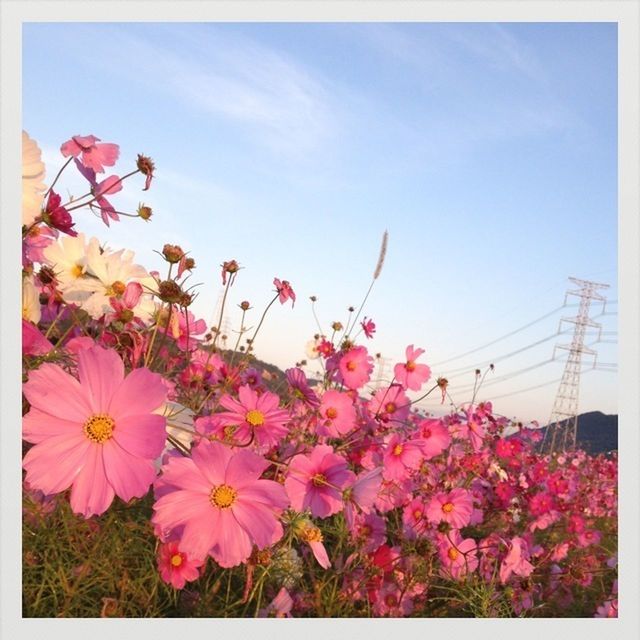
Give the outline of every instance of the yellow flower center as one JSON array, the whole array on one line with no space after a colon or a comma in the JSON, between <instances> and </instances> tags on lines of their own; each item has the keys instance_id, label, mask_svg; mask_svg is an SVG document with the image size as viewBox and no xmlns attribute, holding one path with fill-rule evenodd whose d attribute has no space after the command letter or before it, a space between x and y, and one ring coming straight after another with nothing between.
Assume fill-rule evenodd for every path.
<instances>
[{"instance_id":1,"label":"yellow flower center","mask_svg":"<svg viewBox=\"0 0 640 640\"><path fill-rule=\"evenodd\" d=\"M110 286L106 288L106 295L113 297L119 297L123 295L126 289L126 285L120 281L114 281Z\"/></svg>"},{"instance_id":2,"label":"yellow flower center","mask_svg":"<svg viewBox=\"0 0 640 640\"><path fill-rule=\"evenodd\" d=\"M253 409L246 414L245 419L247 423L254 427L260 426L264 424L265 420L264 414L260 411Z\"/></svg>"},{"instance_id":3,"label":"yellow flower center","mask_svg":"<svg viewBox=\"0 0 640 640\"><path fill-rule=\"evenodd\" d=\"M175 567L179 567L183 562L183 559L181 554L179 553L175 553L177 554L172 555L171 560L170 558L171 565Z\"/></svg>"},{"instance_id":4,"label":"yellow flower center","mask_svg":"<svg viewBox=\"0 0 640 640\"><path fill-rule=\"evenodd\" d=\"M323 537L320 529L314 526L308 526L303 529L301 535L302 539L307 543L312 542L323 542Z\"/></svg>"},{"instance_id":5,"label":"yellow flower center","mask_svg":"<svg viewBox=\"0 0 640 640\"><path fill-rule=\"evenodd\" d=\"M224 427L223 432L223 439L226 441L232 441L236 430L237 430L237 425L228 425Z\"/></svg>"},{"instance_id":6,"label":"yellow flower center","mask_svg":"<svg viewBox=\"0 0 640 640\"><path fill-rule=\"evenodd\" d=\"M449 549L447 553L450 560L455 561L459 555L459 552L453 547Z\"/></svg>"},{"instance_id":7,"label":"yellow flower center","mask_svg":"<svg viewBox=\"0 0 640 640\"><path fill-rule=\"evenodd\" d=\"M213 489L210 495L210 501L212 505L222 509L228 508L235 502L237 495L237 491L232 487L223 484Z\"/></svg>"},{"instance_id":8,"label":"yellow flower center","mask_svg":"<svg viewBox=\"0 0 640 640\"><path fill-rule=\"evenodd\" d=\"M403 446L400 444L396 444L393 450L393 455L398 456L400 456L403 450Z\"/></svg>"},{"instance_id":9,"label":"yellow flower center","mask_svg":"<svg viewBox=\"0 0 640 640\"><path fill-rule=\"evenodd\" d=\"M83 272L83 266L79 264L75 264L71 269L71 274L74 278L78 278L82 276Z\"/></svg>"},{"instance_id":10,"label":"yellow flower center","mask_svg":"<svg viewBox=\"0 0 640 640\"><path fill-rule=\"evenodd\" d=\"M324 486L328 483L327 482L326 476L320 473L316 473L312 478L312 482L315 487L319 487Z\"/></svg>"},{"instance_id":11,"label":"yellow flower center","mask_svg":"<svg viewBox=\"0 0 640 640\"><path fill-rule=\"evenodd\" d=\"M336 418L338 414L337 410L333 407L329 407L326 411L326 416L327 418L332 420Z\"/></svg>"},{"instance_id":12,"label":"yellow flower center","mask_svg":"<svg viewBox=\"0 0 640 640\"><path fill-rule=\"evenodd\" d=\"M114 420L109 416L105 414L96 414L88 419L83 426L83 430L88 439L95 443L102 444L112 437L112 433L115 426Z\"/></svg>"},{"instance_id":13,"label":"yellow flower center","mask_svg":"<svg viewBox=\"0 0 640 640\"><path fill-rule=\"evenodd\" d=\"M452 510L453 512L454 507L453 503L449 502L447 502L442 505L442 511L445 513L450 513Z\"/></svg>"},{"instance_id":14,"label":"yellow flower center","mask_svg":"<svg viewBox=\"0 0 640 640\"><path fill-rule=\"evenodd\" d=\"M405 365L405 367L408 372L412 372L416 369L416 365L414 361L413 360L409 360Z\"/></svg>"},{"instance_id":15,"label":"yellow flower center","mask_svg":"<svg viewBox=\"0 0 640 640\"><path fill-rule=\"evenodd\" d=\"M385 406L385 412L390 413L392 413L396 411L396 407L395 403L391 402L387 402Z\"/></svg>"},{"instance_id":16,"label":"yellow flower center","mask_svg":"<svg viewBox=\"0 0 640 640\"><path fill-rule=\"evenodd\" d=\"M415 510L413 514L415 520L420 520L422 517L422 511L418 510Z\"/></svg>"},{"instance_id":17,"label":"yellow flower center","mask_svg":"<svg viewBox=\"0 0 640 640\"><path fill-rule=\"evenodd\" d=\"M355 362L353 361L348 361L346 365L346 369L351 372L356 370L357 366Z\"/></svg>"}]
</instances>

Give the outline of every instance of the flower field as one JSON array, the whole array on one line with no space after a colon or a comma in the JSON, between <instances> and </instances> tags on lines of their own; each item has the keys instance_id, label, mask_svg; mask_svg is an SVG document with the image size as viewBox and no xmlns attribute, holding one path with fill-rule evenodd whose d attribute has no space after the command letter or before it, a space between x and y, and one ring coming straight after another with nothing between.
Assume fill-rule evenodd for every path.
<instances>
[{"instance_id":1,"label":"flower field","mask_svg":"<svg viewBox=\"0 0 640 640\"><path fill-rule=\"evenodd\" d=\"M310 333L306 360L276 375L255 358L254 350L273 306L297 304L294 282L274 277L270 302L260 311L234 298L234 283L242 276L239 261L221 256L221 273L204 275L209 283L220 277L225 290L222 306L239 305L242 317L234 347L224 347L220 328L210 327L190 310L196 292L188 283L198 259L176 244L157 248L167 266L163 273L145 270L128 249L113 251L81 233L83 215L97 215L107 224L152 224L153 209L145 204L129 213L116 210L109 197L124 188L151 191L155 168L152 159L141 154L122 175L110 173L119 161L119 145L77 134L61 144L60 172L47 183L38 143L23 131L22 324L23 396L23 613L24 617L617 617L617 455L591 456L580 450L542 455L537 425L523 425L494 414L490 402L460 406L442 418L423 413L415 403L431 394L447 399L447 380L432 377L427 352L408 337L406 351L397 357L392 378L376 389L372 383L375 359L365 346L376 330L375 321L362 315L367 298L344 319ZM62 184L70 171L86 179L86 194L64 201ZM385 233L372 287L383 268L388 237Z\"/></svg>"}]
</instances>

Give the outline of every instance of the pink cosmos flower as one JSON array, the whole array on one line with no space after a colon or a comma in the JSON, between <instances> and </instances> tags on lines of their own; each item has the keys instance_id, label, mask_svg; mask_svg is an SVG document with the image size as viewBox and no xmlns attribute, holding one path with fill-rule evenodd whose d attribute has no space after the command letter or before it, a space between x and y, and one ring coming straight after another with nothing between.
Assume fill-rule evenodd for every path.
<instances>
[{"instance_id":1,"label":"pink cosmos flower","mask_svg":"<svg viewBox=\"0 0 640 640\"><path fill-rule=\"evenodd\" d=\"M302 527L299 536L309 545L315 558L322 568L327 569L331 568L331 562L329 558L325 547L323 543L323 537L322 533L318 527L309 522Z\"/></svg>"},{"instance_id":2,"label":"pink cosmos flower","mask_svg":"<svg viewBox=\"0 0 640 640\"><path fill-rule=\"evenodd\" d=\"M299 368L290 368L285 371L286 378L295 398L305 403L308 407L315 408L319 407L320 401L315 392L310 388L305 373Z\"/></svg>"},{"instance_id":3,"label":"pink cosmos flower","mask_svg":"<svg viewBox=\"0 0 640 640\"><path fill-rule=\"evenodd\" d=\"M387 480L392 480L401 481L408 477L411 470L415 470L419 468L423 459L420 443L418 441L404 440L399 434L393 434L386 446L383 457L383 477Z\"/></svg>"},{"instance_id":4,"label":"pink cosmos flower","mask_svg":"<svg viewBox=\"0 0 640 640\"><path fill-rule=\"evenodd\" d=\"M174 540L166 543L160 544L157 557L158 568L161 577L163 581L171 585L176 589L182 589L188 581L195 581L199 576L199 569L204 564L205 560L192 557L188 554L179 550L178 545L178 541Z\"/></svg>"},{"instance_id":5,"label":"pink cosmos flower","mask_svg":"<svg viewBox=\"0 0 640 640\"><path fill-rule=\"evenodd\" d=\"M286 424L290 417L288 412L279 408L279 396L273 393L265 392L260 396L246 384L238 389L238 401L226 393L220 399L220 405L229 410L214 415L216 419L222 425L233 429L233 441L238 445L246 446L253 440L260 451L266 451L270 448L277 445L288 432Z\"/></svg>"},{"instance_id":6,"label":"pink cosmos flower","mask_svg":"<svg viewBox=\"0 0 640 640\"><path fill-rule=\"evenodd\" d=\"M362 550L366 553L370 553L376 551L386 540L386 521L381 517L375 513L370 513L367 515L358 515L350 528L351 534L356 541L362 545Z\"/></svg>"},{"instance_id":7,"label":"pink cosmos flower","mask_svg":"<svg viewBox=\"0 0 640 640\"><path fill-rule=\"evenodd\" d=\"M153 524L164 532L184 526L178 549L194 557L200 558L210 554L221 567L232 567L246 561L252 553L253 545L263 549L276 543L283 536L283 529L278 519L288 502L284 489L277 482L259 478L270 463L259 455L247 450L235 451L218 442L202 441L192 449L192 457L171 457L163 468L163 474L155 485L161 495L154 505Z\"/></svg>"},{"instance_id":8,"label":"pink cosmos flower","mask_svg":"<svg viewBox=\"0 0 640 640\"><path fill-rule=\"evenodd\" d=\"M472 495L468 490L461 488L456 488L447 493L441 492L436 494L428 503L426 514L429 521L435 524L443 521L449 523L454 529L459 529L469 524L473 510L473 502Z\"/></svg>"},{"instance_id":9,"label":"pink cosmos flower","mask_svg":"<svg viewBox=\"0 0 640 640\"><path fill-rule=\"evenodd\" d=\"M23 318L22 323L22 355L45 355L54 348L54 345L40 332L36 326Z\"/></svg>"},{"instance_id":10,"label":"pink cosmos flower","mask_svg":"<svg viewBox=\"0 0 640 640\"><path fill-rule=\"evenodd\" d=\"M281 304L284 304L287 300L292 299L292 307L295 305L296 296L290 284L287 280L280 281L278 278L274 278L273 283L279 295L279 300Z\"/></svg>"},{"instance_id":11,"label":"pink cosmos flower","mask_svg":"<svg viewBox=\"0 0 640 640\"><path fill-rule=\"evenodd\" d=\"M366 347L361 346L351 348L340 358L339 365L339 370L343 383L350 389L357 390L366 384L370 379L371 374L373 370L373 359L368 353Z\"/></svg>"},{"instance_id":12,"label":"pink cosmos flower","mask_svg":"<svg viewBox=\"0 0 640 640\"><path fill-rule=\"evenodd\" d=\"M355 474L348 469L347 461L341 456L334 453L332 447L327 445L316 445L309 456L301 454L292 457L285 482L285 488L291 500L291 506L299 512L309 508L313 516L324 518L340 511L343 507L342 497L341 493L344 488L353 482Z\"/></svg>"},{"instance_id":13,"label":"pink cosmos flower","mask_svg":"<svg viewBox=\"0 0 640 640\"><path fill-rule=\"evenodd\" d=\"M420 422L420 436L421 448L425 459L430 459L440 454L448 448L451 442L451 437L447 428L440 419L426 419Z\"/></svg>"},{"instance_id":14,"label":"pink cosmos flower","mask_svg":"<svg viewBox=\"0 0 640 640\"><path fill-rule=\"evenodd\" d=\"M282 587L271 603L266 608L261 610L258 617L290 618L293 605L293 600L285 587Z\"/></svg>"},{"instance_id":15,"label":"pink cosmos flower","mask_svg":"<svg viewBox=\"0 0 640 640\"><path fill-rule=\"evenodd\" d=\"M129 282L126 286L121 298L111 297L109 301L114 313L109 313L105 315L105 325L115 321L119 321L125 324L136 320L140 323L140 319L135 316L134 311L139 302L143 292L143 289L139 282Z\"/></svg>"},{"instance_id":16,"label":"pink cosmos flower","mask_svg":"<svg viewBox=\"0 0 640 640\"><path fill-rule=\"evenodd\" d=\"M119 147L117 144L100 142L100 139L92 135L84 136L77 135L61 145L60 151L64 157L72 156L76 158L80 157L80 161L83 166L97 173L104 173L104 166L113 166L119 157Z\"/></svg>"},{"instance_id":17,"label":"pink cosmos flower","mask_svg":"<svg viewBox=\"0 0 640 640\"><path fill-rule=\"evenodd\" d=\"M618 598L614 599L608 600L601 605L597 608L596 614L593 617L600 618L618 618Z\"/></svg>"},{"instance_id":18,"label":"pink cosmos flower","mask_svg":"<svg viewBox=\"0 0 640 640\"><path fill-rule=\"evenodd\" d=\"M443 565L444 572L455 579L459 579L472 572L478 567L477 548L477 544L472 538L462 539L459 531L453 530L448 536L439 536L438 550L440 559Z\"/></svg>"},{"instance_id":19,"label":"pink cosmos flower","mask_svg":"<svg viewBox=\"0 0 640 640\"><path fill-rule=\"evenodd\" d=\"M527 543L522 537L514 536L511 541L509 551L501 564L499 573L502 584L506 583L512 573L522 577L526 577L530 575L534 569L533 565L528 561L529 555L529 549Z\"/></svg>"},{"instance_id":20,"label":"pink cosmos flower","mask_svg":"<svg viewBox=\"0 0 640 640\"><path fill-rule=\"evenodd\" d=\"M414 539L424 534L428 526L428 522L425 513L426 509L426 505L421 497L417 497L407 504L403 511L403 532L407 539Z\"/></svg>"},{"instance_id":21,"label":"pink cosmos flower","mask_svg":"<svg viewBox=\"0 0 640 640\"><path fill-rule=\"evenodd\" d=\"M394 368L395 379L406 389L418 391L426 381L430 378L431 372L430 368L426 365L422 364L416 364L416 360L424 353L424 349L414 349L413 345L406 347L406 362L396 364Z\"/></svg>"},{"instance_id":22,"label":"pink cosmos flower","mask_svg":"<svg viewBox=\"0 0 640 640\"><path fill-rule=\"evenodd\" d=\"M375 419L384 422L403 422L408 417L410 410L410 402L404 391L402 386L398 384L393 384L388 387L378 389L367 405L369 412L373 415Z\"/></svg>"},{"instance_id":23,"label":"pink cosmos flower","mask_svg":"<svg viewBox=\"0 0 640 640\"><path fill-rule=\"evenodd\" d=\"M378 467L371 470L366 470L360 473L355 479L352 485L345 490L344 495L344 514L348 527L352 527L356 509L368 515L373 507L382 483L382 468Z\"/></svg>"},{"instance_id":24,"label":"pink cosmos flower","mask_svg":"<svg viewBox=\"0 0 640 640\"><path fill-rule=\"evenodd\" d=\"M364 332L366 337L369 339L373 338L373 334L375 333L376 329L376 325L372 320L365 317L363 321L361 321L361 327Z\"/></svg>"},{"instance_id":25,"label":"pink cosmos flower","mask_svg":"<svg viewBox=\"0 0 640 640\"><path fill-rule=\"evenodd\" d=\"M76 159L73 160L82 175L87 179L91 186L91 192L94 196L97 207L100 211L101 216L104 223L109 227L109 218L115 221L119 221L119 216L113 206L104 196L114 194L122 190L122 180L116 175L109 176L102 181L98 183L96 178L96 174L94 170L84 166ZM89 204L92 209L94 204Z\"/></svg>"},{"instance_id":26,"label":"pink cosmos flower","mask_svg":"<svg viewBox=\"0 0 640 640\"><path fill-rule=\"evenodd\" d=\"M23 418L23 438L35 445L26 454L23 463L29 484L47 494L59 493L71 486L71 509L87 518L105 512L116 495L125 501L145 495L156 474L153 461L160 456L166 442L165 417L153 413L166 400L166 389L160 376L145 368L135 369L125 378L123 362L115 351L95 346L77 353L79 381L57 365L46 363L32 373L22 389L32 408Z\"/></svg>"},{"instance_id":27,"label":"pink cosmos flower","mask_svg":"<svg viewBox=\"0 0 640 640\"><path fill-rule=\"evenodd\" d=\"M356 423L356 412L353 401L349 395L334 389L329 389L322 396L319 409L320 416L324 419L325 423L320 423L316 429L318 434L333 437L339 437L347 433L353 429Z\"/></svg>"},{"instance_id":28,"label":"pink cosmos flower","mask_svg":"<svg viewBox=\"0 0 640 640\"><path fill-rule=\"evenodd\" d=\"M71 236L75 237L79 234L73 228L75 225L70 214L61 204L61 197L51 189L49 194L44 212L42 218L48 225L55 229L63 232Z\"/></svg>"}]
</instances>

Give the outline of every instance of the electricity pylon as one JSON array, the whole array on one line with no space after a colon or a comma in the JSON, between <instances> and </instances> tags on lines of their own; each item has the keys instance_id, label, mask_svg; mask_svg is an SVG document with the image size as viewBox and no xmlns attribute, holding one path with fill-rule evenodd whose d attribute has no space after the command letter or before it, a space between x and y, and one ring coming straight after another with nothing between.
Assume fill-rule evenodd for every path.
<instances>
[{"instance_id":1,"label":"electricity pylon","mask_svg":"<svg viewBox=\"0 0 640 640\"><path fill-rule=\"evenodd\" d=\"M563 322L572 322L575 326L571 344L559 344L554 347L554 360L556 349L568 350L569 354L556 396L541 448L544 453L559 452L576 448L579 389L582 354L592 355L596 362L597 352L584 345L585 330L588 326L597 329L601 332L601 324L594 322L589 316L589 308L592 300L601 301L604 307L607 299L596 290L610 287L608 285L569 277L570 281L580 289L567 291L565 298L565 306L569 295L580 297L578 313L575 317L561 319L559 332Z\"/></svg>"}]
</instances>

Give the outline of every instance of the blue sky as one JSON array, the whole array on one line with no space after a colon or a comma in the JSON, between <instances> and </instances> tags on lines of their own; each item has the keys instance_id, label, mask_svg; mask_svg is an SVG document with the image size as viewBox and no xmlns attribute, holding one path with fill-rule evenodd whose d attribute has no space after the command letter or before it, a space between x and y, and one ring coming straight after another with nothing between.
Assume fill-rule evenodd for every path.
<instances>
[{"instance_id":1,"label":"blue sky","mask_svg":"<svg viewBox=\"0 0 640 640\"><path fill-rule=\"evenodd\" d=\"M606 296L617 301L617 37L615 24L347 23L325 24L97 24L26 24L23 35L23 126L42 146L50 175L61 165L60 144L74 134L92 134L121 145L120 174L128 171L140 151L154 157L158 176L147 194L138 180L113 199L120 209L131 210L142 200L154 207L153 223L127 219L109 229L84 214L76 226L116 247L130 247L147 268L161 267L152 250L172 241L191 251L198 265L193 281L203 283L194 311L210 322L221 292L220 263L235 257L244 268L232 290L234 305L247 298L254 306L252 325L271 296L273 277L290 280L299 297L294 309L273 307L256 346L258 356L286 368L304 356L304 343L317 331L307 298L316 294L320 321L346 320L346 307L359 305L373 274L383 230L390 231L387 259L364 312L379 325L370 349L398 362L408 344L424 347L435 374L451 375L451 393L458 402L468 400L473 367L500 357L481 399L505 395L494 402L497 412L525 420L549 418L557 383L511 396L514 391L559 379L564 364L551 361L559 317L575 315L575 307L564 308L506 340L462 358L451 359L523 326L562 305L569 275L611 284ZM616 412L616 373L593 370L583 377L580 409ZM596 345L601 362L616 363L616 303L597 319L607 332L607 342ZM61 182L78 196L81 184L72 174ZM549 339L512 357L503 356L544 339Z\"/></svg>"}]
</instances>

